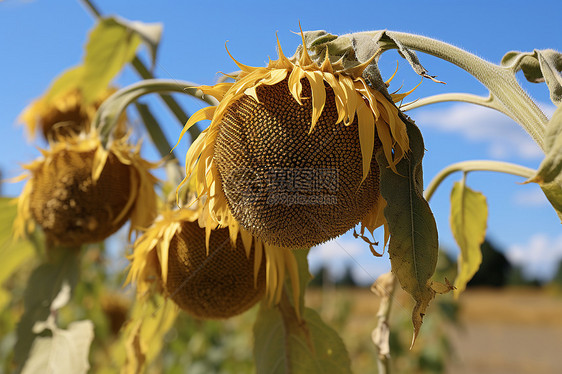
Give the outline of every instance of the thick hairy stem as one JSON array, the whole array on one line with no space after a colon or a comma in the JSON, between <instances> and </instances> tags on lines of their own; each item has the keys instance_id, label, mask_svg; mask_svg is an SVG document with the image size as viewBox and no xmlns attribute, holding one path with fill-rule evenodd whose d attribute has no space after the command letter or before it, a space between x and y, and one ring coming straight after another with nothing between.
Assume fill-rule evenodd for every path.
<instances>
[{"instance_id":1,"label":"thick hairy stem","mask_svg":"<svg viewBox=\"0 0 562 374\"><path fill-rule=\"evenodd\" d=\"M544 140L544 130L548 119L533 101L518 84L512 69L493 64L461 49L440 41L417 35L405 33L386 31L388 35L402 43L405 47L432 55L455 64L472 75L488 88L493 98L497 98L506 109L501 111L507 114L521 125L532 137L543 150L545 149Z\"/></svg>"},{"instance_id":2,"label":"thick hairy stem","mask_svg":"<svg viewBox=\"0 0 562 374\"><path fill-rule=\"evenodd\" d=\"M169 94L160 93L159 96L177 119L182 128L188 120L189 116L181 107L177 101ZM155 77L139 58L135 56L131 63L133 68L139 75L142 79L154 79ZM82 0L82 2L89 11L98 19L102 17L101 13L93 3L91 0ZM196 126L192 126L188 131L192 140L196 139L199 135L200 131Z\"/></svg>"},{"instance_id":3,"label":"thick hairy stem","mask_svg":"<svg viewBox=\"0 0 562 374\"><path fill-rule=\"evenodd\" d=\"M448 102L464 102L482 106L499 111L508 116L510 116L509 112L507 112L505 108L498 100L491 96L485 97L471 94L461 93L446 93L422 98L413 102L404 104L399 108L404 112L424 106L437 103Z\"/></svg>"},{"instance_id":4,"label":"thick hairy stem","mask_svg":"<svg viewBox=\"0 0 562 374\"><path fill-rule=\"evenodd\" d=\"M466 161L457 163L450 165L439 172L428 185L424 192L424 196L427 201L429 201L437 188L446 177L455 172L460 171L466 172L475 171L488 171L499 172L523 177L528 179L536 174L536 170L510 163L504 162L485 160L476 160L474 161Z\"/></svg>"}]
</instances>

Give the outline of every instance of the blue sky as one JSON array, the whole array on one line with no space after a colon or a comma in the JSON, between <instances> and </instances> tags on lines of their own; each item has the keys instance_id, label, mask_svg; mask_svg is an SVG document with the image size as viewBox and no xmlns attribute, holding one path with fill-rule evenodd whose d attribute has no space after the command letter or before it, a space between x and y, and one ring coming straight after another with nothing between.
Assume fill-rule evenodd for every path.
<instances>
[{"instance_id":1,"label":"blue sky","mask_svg":"<svg viewBox=\"0 0 562 374\"><path fill-rule=\"evenodd\" d=\"M269 57L276 58L276 32L287 55L292 54L301 40L294 34L300 21L304 30L324 29L334 34L383 29L421 34L448 42L497 63L508 50L561 49L562 24L542 14L562 14L562 3L558 1L405 1L399 2L373 1L305 3L301 1L268 2L264 1L231 2L123 1L96 1L103 14L116 14L131 20L162 23L165 27L155 72L158 77L213 84L219 73L237 69L223 48L226 41L232 54L241 62L255 66L264 65ZM17 116L31 100L44 92L53 78L67 68L78 63L83 55L83 42L95 22L79 1L5 0L0 3L0 96L0 121L4 129L0 142L0 167L4 178L20 175L20 165L38 157L37 147L45 144L26 141L22 127L17 125ZM463 104L442 104L408 112L421 128L427 148L424 167L426 185L441 168L453 162L484 158L511 162L534 168L539 165L542 155L525 133L514 123L493 111ZM562 232L559 220L535 185L519 185L521 178L482 172L470 174L467 181L470 187L486 194L489 205L488 236L531 276L548 277L562 256ZM389 266L387 254L382 259L372 258L368 247L348 234L312 250L311 263L314 268L326 259L336 274L347 264L352 265L356 278L368 283ZM413 99L431 94L460 91L486 95L486 89L462 70L430 56L419 54L422 64L447 85L425 81L412 95ZM457 252L448 224L449 208L448 198L452 184L461 175L453 175L439 188L431 203L438 224L441 244L455 256ZM386 52L381 59L382 76L390 76L399 60L400 68L390 90L413 87L420 81L396 52ZM151 100L171 142L177 137L180 127L157 100ZM523 83L524 88L550 113L554 111L545 86ZM115 83L121 86L135 82L138 77L127 67ZM183 106L192 113L202 107L201 103L179 96ZM14 196L22 189L22 183L2 186L3 194ZM157 155L146 141L146 156L155 159ZM179 150L185 152L186 143Z\"/></svg>"}]
</instances>

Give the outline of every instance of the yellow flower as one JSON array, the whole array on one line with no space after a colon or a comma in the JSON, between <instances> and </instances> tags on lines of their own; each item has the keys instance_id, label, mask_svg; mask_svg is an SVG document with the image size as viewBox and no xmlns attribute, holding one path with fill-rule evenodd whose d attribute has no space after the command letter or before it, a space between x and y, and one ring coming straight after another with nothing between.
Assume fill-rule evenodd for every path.
<instances>
[{"instance_id":1,"label":"yellow flower","mask_svg":"<svg viewBox=\"0 0 562 374\"><path fill-rule=\"evenodd\" d=\"M180 135L180 139L190 126L201 120L210 119L212 123L191 146L186 155L186 177L195 176L199 196L206 195L209 209L208 225L229 226L236 222L266 243L289 248L309 247L341 235L359 223L371 231L386 223L382 213L385 203L379 192L379 170L374 154L381 149L393 170L409 149L409 141L404 124L395 105L382 93L372 89L362 77L363 71L374 59L344 69L340 61L332 63L327 55L320 66L311 60L306 48L292 58L285 57L279 44L279 60L270 61L267 67L250 67L235 61L242 72L231 82L199 87L204 93L219 99L219 105L201 109L190 118ZM390 96L396 101L403 99L408 93Z\"/></svg>"},{"instance_id":2,"label":"yellow flower","mask_svg":"<svg viewBox=\"0 0 562 374\"><path fill-rule=\"evenodd\" d=\"M81 93L78 89L74 89L67 91L52 98L48 94L42 97L37 99L27 106L21 114L19 119L26 127L29 136L33 138L37 131L41 131L45 139L50 140L56 140L60 138L89 132L91 123L101 103L117 90L114 88L106 88L95 101L89 104L84 104ZM116 137L124 136L124 120L121 120L117 132Z\"/></svg>"},{"instance_id":3,"label":"yellow flower","mask_svg":"<svg viewBox=\"0 0 562 374\"><path fill-rule=\"evenodd\" d=\"M298 306L299 286L296 261L292 252L286 249L275 248L264 244L236 225L226 228L214 230L203 226L207 212L198 204L196 209L183 209L163 212L151 227L135 242L133 252L130 257L131 265L126 283L133 282L137 283L137 293L142 298L153 292L160 292L171 298L181 309L194 316L205 319L226 318L242 313L251 307L266 295L271 303L279 302L287 272L290 277L295 297L293 301Z\"/></svg>"},{"instance_id":4,"label":"yellow flower","mask_svg":"<svg viewBox=\"0 0 562 374\"><path fill-rule=\"evenodd\" d=\"M157 166L140 158L140 145L132 146L123 138L113 140L107 150L103 148L96 132L70 137L63 142L51 143L51 149L41 150L42 157L23 167L29 171L29 179L18 199L18 215L14 224L15 236L21 236L33 229L34 221L41 226L47 237L53 243L68 246L74 246L101 241L118 230L127 220L131 219L131 232L140 228L149 227L156 215L156 195L154 189L155 179L149 171Z\"/></svg>"}]
</instances>

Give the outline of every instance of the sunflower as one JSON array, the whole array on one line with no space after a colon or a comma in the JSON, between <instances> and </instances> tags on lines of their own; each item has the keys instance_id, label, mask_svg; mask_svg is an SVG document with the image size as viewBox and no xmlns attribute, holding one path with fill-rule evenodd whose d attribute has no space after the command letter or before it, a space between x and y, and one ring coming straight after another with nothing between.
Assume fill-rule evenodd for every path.
<instances>
[{"instance_id":1,"label":"sunflower","mask_svg":"<svg viewBox=\"0 0 562 374\"><path fill-rule=\"evenodd\" d=\"M298 305L299 286L296 261L291 251L272 247L264 244L236 225L226 228L212 229L203 227L207 213L206 209L197 204L197 209L186 208L163 212L149 229L135 242L133 252L130 257L131 265L126 283L135 282L137 286L137 294L142 298L153 292L159 292L169 297L182 309L191 315L204 319L227 318L244 312L266 296L270 303L277 303L280 299L287 272L290 277L294 298L293 302Z\"/></svg>"},{"instance_id":2,"label":"sunflower","mask_svg":"<svg viewBox=\"0 0 562 374\"><path fill-rule=\"evenodd\" d=\"M193 175L196 179L198 196L205 195L209 211L208 222L225 227L237 222L253 235L272 245L291 248L310 247L343 234L360 222L371 232L386 222L382 214L385 203L379 192L379 170L374 155L379 150L383 152L391 167L396 173L396 165L409 150L409 140L397 107L382 93L372 89L361 75L375 57L345 69L341 61L331 62L327 55L320 65L312 61L305 46L290 59L285 56L278 41L278 60L270 61L267 67L251 67L235 61L241 71L231 82L199 87L201 91L216 98L220 104L199 110L187 122L179 138L197 121L211 119L210 126L194 141L186 155L186 179ZM390 96L393 101L402 100L408 93Z\"/></svg>"},{"instance_id":3,"label":"sunflower","mask_svg":"<svg viewBox=\"0 0 562 374\"><path fill-rule=\"evenodd\" d=\"M154 189L155 179L149 171L158 166L140 158L140 144L133 146L127 143L127 138L114 139L106 150L101 144L96 132L92 131L87 134L76 135L68 138L63 142L52 143L50 149L41 150L42 157L23 167L27 170L29 179L18 199L18 215L14 224L15 236L21 236L33 229L35 222L41 226L49 241L55 244L66 246L74 246L101 241L118 230L129 218L131 222L131 231L149 226L156 215L156 195Z\"/></svg>"},{"instance_id":4,"label":"sunflower","mask_svg":"<svg viewBox=\"0 0 562 374\"><path fill-rule=\"evenodd\" d=\"M95 101L89 104L85 104L79 89L72 89L67 91L52 98L47 94L29 104L21 114L19 119L25 126L30 137L33 137L40 130L46 140L54 140L69 136L76 135L82 132L86 133L90 131L90 126L98 108L104 100L117 91L116 88L110 87L101 92ZM120 138L125 132L125 122L124 118L119 123L118 128L113 135Z\"/></svg>"}]
</instances>

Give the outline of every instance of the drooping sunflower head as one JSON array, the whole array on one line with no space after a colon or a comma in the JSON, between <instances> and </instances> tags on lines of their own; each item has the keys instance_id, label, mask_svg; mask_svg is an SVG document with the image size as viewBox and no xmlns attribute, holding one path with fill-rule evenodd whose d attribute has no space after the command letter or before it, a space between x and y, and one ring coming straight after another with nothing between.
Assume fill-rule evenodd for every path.
<instances>
[{"instance_id":1,"label":"drooping sunflower head","mask_svg":"<svg viewBox=\"0 0 562 374\"><path fill-rule=\"evenodd\" d=\"M34 101L24 110L20 116L20 120L25 126L30 137L33 137L39 130L45 139L50 140L55 140L66 137L89 132L91 123L97 110L103 101L117 90L114 88L108 88L102 91L96 100L90 103L85 103L79 89L72 89L53 98L48 95L40 98ZM121 120L116 131L120 136L124 135L124 120Z\"/></svg>"},{"instance_id":2,"label":"drooping sunflower head","mask_svg":"<svg viewBox=\"0 0 562 374\"><path fill-rule=\"evenodd\" d=\"M379 170L374 154L383 151L392 169L409 150L409 142L405 126L395 105L382 93L372 89L361 75L372 59L345 69L340 62L332 63L327 55L320 65L312 61L305 47L293 58L286 58L279 45L279 60L270 61L268 67L250 67L236 62L241 71L234 82L200 87L203 92L221 101L218 106L201 109L190 118L181 135L193 124L203 119L211 119L211 124L191 146L186 157L187 176L196 176L199 195L206 195L211 219L220 226L229 226L235 221L266 243L284 247L309 247L341 235L360 222L371 231L385 222L381 213L385 203L379 192ZM401 100L406 94L392 96L392 100Z\"/></svg>"},{"instance_id":3,"label":"drooping sunflower head","mask_svg":"<svg viewBox=\"0 0 562 374\"><path fill-rule=\"evenodd\" d=\"M207 229L200 226L205 220L203 211L200 207L196 210L184 209L164 212L154 224L135 242L133 253L130 257L132 262L127 282L136 282L139 296L143 296L154 290L163 293L189 314L202 319L215 319L228 318L241 313L253 306L267 294L271 301L278 301L287 269L291 275L294 284L299 284L296 278L296 264L292 253L287 250L281 252L264 247L260 241L254 239L244 230L239 231L236 227L231 228ZM298 287L294 290L298 296Z\"/></svg>"},{"instance_id":4,"label":"drooping sunflower head","mask_svg":"<svg viewBox=\"0 0 562 374\"><path fill-rule=\"evenodd\" d=\"M139 146L131 147L124 138L114 140L107 150L103 148L95 132L67 138L64 142L52 143L50 149L42 151L42 157L24 167L29 173L29 179L18 199L18 216L15 222L14 229L16 236L24 235L36 222L42 228L50 242L56 244L75 247L83 244L101 241L118 230L127 220L131 219L131 231L150 225L156 214L156 195L154 191L155 178L150 174L150 169L157 166L141 159Z\"/></svg>"}]
</instances>

